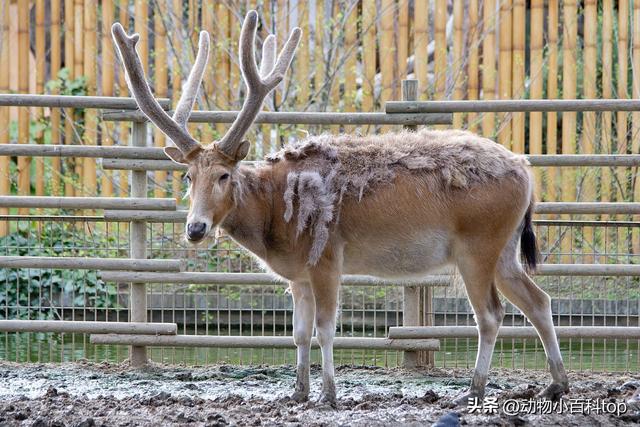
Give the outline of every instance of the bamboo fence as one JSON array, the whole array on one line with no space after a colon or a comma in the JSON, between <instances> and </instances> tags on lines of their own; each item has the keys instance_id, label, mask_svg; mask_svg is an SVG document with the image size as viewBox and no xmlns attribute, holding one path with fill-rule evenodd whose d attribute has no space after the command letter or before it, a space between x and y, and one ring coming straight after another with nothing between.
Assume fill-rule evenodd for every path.
<instances>
[{"instance_id":1,"label":"bamboo fence","mask_svg":"<svg viewBox=\"0 0 640 427\"><path fill-rule=\"evenodd\" d=\"M509 99L640 98L640 0L575 0L320 0L316 1L286 0L223 1L202 0L146 1L135 0L0 0L0 92L127 96L125 77L114 53L109 30L112 23L120 20L128 31L141 33L138 51L156 96L176 101L195 54L198 32L203 29L211 32L213 49L197 108L203 110L238 110L244 93L237 61L237 42L242 18L248 7L257 8L261 18L258 47L267 33L276 33L280 47L292 26L302 26L304 35L288 79L265 104L265 111L380 111L386 101L400 99L400 80L413 77L419 81L418 99L486 100ZM640 152L640 112L485 112L455 113L453 126L479 132L518 152L534 154L623 154ZM129 194L129 178L125 171L102 170L93 158L69 160L0 157L0 194L116 196ZM103 121L101 111L66 108L0 107L0 143L41 144L128 145L131 124ZM640 197L636 167L590 168L536 168L538 199L548 201L637 201ZM291 138L302 137L307 129L266 123L254 127L252 156L259 157ZM178 197L181 189L180 172L158 171L152 176L155 197ZM333 125L312 125L310 131L368 132L393 130L395 126ZM189 129L205 142L215 140L229 125L194 123ZM150 144L160 147L167 143L163 135L154 128L149 135ZM628 244L636 253L640 251L640 235L636 232ZM560 236L564 254L570 253L571 239ZM586 243L597 238L587 234ZM0 235L6 233L1 222Z\"/></svg>"}]
</instances>

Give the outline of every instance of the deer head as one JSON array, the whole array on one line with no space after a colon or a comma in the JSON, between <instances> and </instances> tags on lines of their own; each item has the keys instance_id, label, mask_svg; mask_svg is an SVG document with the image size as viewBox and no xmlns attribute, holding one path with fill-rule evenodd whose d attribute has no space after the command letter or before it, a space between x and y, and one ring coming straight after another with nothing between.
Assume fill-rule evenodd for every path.
<instances>
[{"instance_id":1,"label":"deer head","mask_svg":"<svg viewBox=\"0 0 640 427\"><path fill-rule=\"evenodd\" d=\"M186 176L189 186L189 194L191 201L186 228L187 239L195 243L200 241L227 216L237 203L238 193L234 187L239 185L237 165L248 153L251 144L243 138L261 109L264 99L282 81L291 62L302 32L299 28L294 28L276 60L276 39L270 34L263 43L262 59L259 71L256 63L254 49L258 18L257 12L253 10L247 13L241 31L239 47L239 62L247 92L241 111L226 134L219 140L204 148L188 132L187 123L194 105L208 59L209 45L209 34L205 31L200 32L198 54L172 118L167 114L155 100L145 77L140 59L135 50L140 35L127 36L119 22L113 25L112 34L126 72L128 85L141 111L176 145L164 148L166 155L175 162L189 166Z\"/></svg>"}]
</instances>

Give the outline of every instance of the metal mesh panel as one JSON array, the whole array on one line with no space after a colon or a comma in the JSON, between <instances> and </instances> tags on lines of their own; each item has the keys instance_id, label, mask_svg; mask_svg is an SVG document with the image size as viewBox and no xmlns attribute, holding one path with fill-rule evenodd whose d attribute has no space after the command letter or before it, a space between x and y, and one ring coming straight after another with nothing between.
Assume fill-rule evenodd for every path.
<instances>
[{"instance_id":1,"label":"metal mesh panel","mask_svg":"<svg viewBox=\"0 0 640 427\"><path fill-rule=\"evenodd\" d=\"M149 321L179 323L179 334L241 335L252 336L291 335L292 303L284 285L267 286L148 284ZM128 321L128 283L105 283L96 270L4 269L0 278L0 315L4 318ZM3 218L12 232L1 239L0 250L1 255L23 255L127 257L129 248L129 224L106 222L98 217L60 218L42 216L34 220ZM551 295L555 325L640 326L640 290L637 277L571 277L537 276L535 281ZM631 237L638 224L631 222L568 222L555 220L536 222L543 262L554 263L566 262L637 263L637 256L630 251ZM260 271L259 262L223 235L216 243L195 249L183 242L183 224L147 224L149 258L187 258L189 271L249 272ZM85 359L117 362L128 358L127 346L91 345L87 336L79 334L3 333L0 337L0 360L51 362ZM402 325L402 286L343 287L341 291L337 336L385 337L388 327ZM634 340L565 339L560 342L568 369L606 371L632 371L640 368L639 343ZM166 347L150 349L151 359L168 363L205 364L279 364L296 362L294 350L270 349L181 348ZM425 307L424 315L432 317L435 325L474 325L473 315L459 277L449 286L433 287L433 307ZM498 339L493 360L494 366L534 369L543 369L546 363L542 346L537 339ZM435 353L436 367L473 367L478 341L474 339L441 339L441 351ZM397 366L402 360L401 351L336 350L337 364ZM507 303L504 325L530 325L516 308ZM320 362L319 351L312 351L312 361Z\"/></svg>"}]
</instances>

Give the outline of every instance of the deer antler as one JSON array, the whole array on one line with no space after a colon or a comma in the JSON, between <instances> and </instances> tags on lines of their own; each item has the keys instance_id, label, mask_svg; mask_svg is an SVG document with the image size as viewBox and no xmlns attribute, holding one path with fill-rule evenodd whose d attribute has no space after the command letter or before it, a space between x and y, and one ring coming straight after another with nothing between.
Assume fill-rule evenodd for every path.
<instances>
[{"instance_id":1,"label":"deer antler","mask_svg":"<svg viewBox=\"0 0 640 427\"><path fill-rule=\"evenodd\" d=\"M248 91L241 111L229 130L217 144L218 149L233 160L238 161L245 157L249 148L247 143L243 143L242 138L257 116L267 95L282 81L291 62L301 36L300 28L294 28L276 61L276 44L274 35L268 36L264 43L262 60L259 73L256 63L254 49L258 15L256 11L252 10L246 15L241 32L239 48L240 66Z\"/></svg>"},{"instance_id":2,"label":"deer antler","mask_svg":"<svg viewBox=\"0 0 640 427\"><path fill-rule=\"evenodd\" d=\"M138 33L128 37L120 23L115 23L112 27L112 35L117 47L118 52L126 71L128 85L142 112L164 133L172 140L185 156L199 147L198 143L187 131L186 125L192 110L208 59L209 47L209 34L204 30L200 34L198 54L175 111L173 117L169 116L156 101L148 85L140 59L135 49L139 38Z\"/></svg>"}]
</instances>

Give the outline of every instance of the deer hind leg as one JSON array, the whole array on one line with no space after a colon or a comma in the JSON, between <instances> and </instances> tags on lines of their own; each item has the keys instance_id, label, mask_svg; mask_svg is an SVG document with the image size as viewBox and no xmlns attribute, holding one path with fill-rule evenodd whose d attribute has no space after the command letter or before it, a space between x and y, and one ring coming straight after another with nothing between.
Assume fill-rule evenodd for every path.
<instances>
[{"instance_id":1,"label":"deer hind leg","mask_svg":"<svg viewBox=\"0 0 640 427\"><path fill-rule=\"evenodd\" d=\"M310 284L305 282L295 282L290 285L293 297L294 311L293 317L294 341L297 351L297 376L294 394L292 395L292 399L298 402L303 402L308 400L310 388L310 349L315 313L315 299Z\"/></svg>"},{"instance_id":2,"label":"deer hind leg","mask_svg":"<svg viewBox=\"0 0 640 427\"><path fill-rule=\"evenodd\" d=\"M533 282L523 269L518 259L518 239L513 239L507 246L503 252L498 263L496 276L498 289L508 300L521 310L535 328L542 342L549 364L553 382L538 395L541 397L556 400L569 390L568 381L553 324L550 300L549 296Z\"/></svg>"},{"instance_id":3,"label":"deer hind leg","mask_svg":"<svg viewBox=\"0 0 640 427\"><path fill-rule=\"evenodd\" d=\"M324 269L320 267L311 272L311 283L315 297L316 309L316 317L315 322L317 339L321 348L323 377L322 382L322 392L319 400L334 406L336 402L336 393L334 376L333 343L336 327L336 321L337 303L340 280L340 273L335 269L330 268Z\"/></svg>"},{"instance_id":4,"label":"deer hind leg","mask_svg":"<svg viewBox=\"0 0 640 427\"><path fill-rule=\"evenodd\" d=\"M467 393L455 400L457 405L466 405L470 399L475 398L479 399L483 398L497 335L504 315L504 309L499 297L494 283L495 267L497 256L493 259L485 254L475 252L462 255L458 258L457 264L463 278L468 297L473 309L479 333L479 342L475 367L470 389Z\"/></svg>"}]
</instances>

